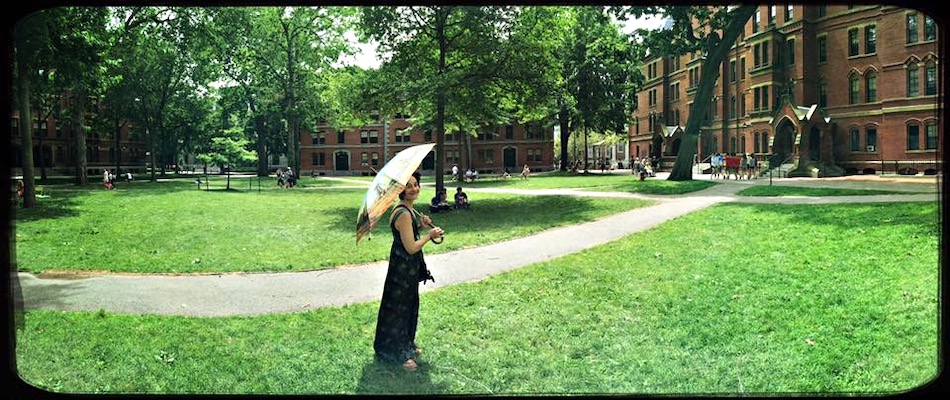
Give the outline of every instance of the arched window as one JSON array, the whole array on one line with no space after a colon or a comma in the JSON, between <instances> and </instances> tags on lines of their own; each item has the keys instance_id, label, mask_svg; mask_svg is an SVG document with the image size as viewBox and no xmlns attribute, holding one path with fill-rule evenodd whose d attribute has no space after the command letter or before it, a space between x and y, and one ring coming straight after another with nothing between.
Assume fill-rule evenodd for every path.
<instances>
[{"instance_id":1,"label":"arched window","mask_svg":"<svg viewBox=\"0 0 950 400\"><path fill-rule=\"evenodd\" d=\"M907 66L907 75L906 79L907 91L907 97L915 97L919 95L919 69L916 63L912 63Z\"/></svg>"},{"instance_id":2,"label":"arched window","mask_svg":"<svg viewBox=\"0 0 950 400\"><path fill-rule=\"evenodd\" d=\"M857 104L859 100L859 80L857 74L852 73L849 77L849 104Z\"/></svg>"},{"instance_id":3,"label":"arched window","mask_svg":"<svg viewBox=\"0 0 950 400\"><path fill-rule=\"evenodd\" d=\"M866 102L876 102L877 89L877 85L876 72L871 71L866 74L865 80L866 86Z\"/></svg>"},{"instance_id":4,"label":"arched window","mask_svg":"<svg viewBox=\"0 0 950 400\"><path fill-rule=\"evenodd\" d=\"M935 63L932 59L926 63L925 70L925 95L937 95L937 72Z\"/></svg>"}]
</instances>

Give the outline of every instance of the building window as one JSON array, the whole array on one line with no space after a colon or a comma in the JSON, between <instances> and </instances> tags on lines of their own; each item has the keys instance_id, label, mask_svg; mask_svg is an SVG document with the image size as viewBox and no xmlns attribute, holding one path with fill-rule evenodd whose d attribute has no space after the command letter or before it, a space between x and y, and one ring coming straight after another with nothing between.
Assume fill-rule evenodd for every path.
<instances>
[{"instance_id":1,"label":"building window","mask_svg":"<svg viewBox=\"0 0 950 400\"><path fill-rule=\"evenodd\" d=\"M318 131L313 144L322 144L320 145L326 144L326 132L322 130Z\"/></svg>"},{"instance_id":2,"label":"building window","mask_svg":"<svg viewBox=\"0 0 950 400\"><path fill-rule=\"evenodd\" d=\"M740 94L739 110L739 114L742 116L746 115L746 97L745 93Z\"/></svg>"},{"instance_id":3,"label":"building window","mask_svg":"<svg viewBox=\"0 0 950 400\"><path fill-rule=\"evenodd\" d=\"M929 16L924 16L924 27L925 39L923 40L930 41L935 40L936 36L936 27L933 19Z\"/></svg>"},{"instance_id":4,"label":"building window","mask_svg":"<svg viewBox=\"0 0 950 400\"><path fill-rule=\"evenodd\" d=\"M368 165L369 157L368 153L364 152L362 152L361 155L361 166L366 166Z\"/></svg>"},{"instance_id":5,"label":"building window","mask_svg":"<svg viewBox=\"0 0 950 400\"><path fill-rule=\"evenodd\" d=\"M730 63L730 82L734 82L736 81L738 77L737 68L737 64L736 60L731 60Z\"/></svg>"},{"instance_id":6,"label":"building window","mask_svg":"<svg viewBox=\"0 0 950 400\"><path fill-rule=\"evenodd\" d=\"M321 166L325 165L326 158L325 157L325 153L313 153L312 156L312 165L317 166Z\"/></svg>"},{"instance_id":7,"label":"building window","mask_svg":"<svg viewBox=\"0 0 950 400\"><path fill-rule=\"evenodd\" d=\"M741 136L740 139L740 143L739 152L742 153L746 153L746 144L747 144L745 136Z\"/></svg>"},{"instance_id":8,"label":"building window","mask_svg":"<svg viewBox=\"0 0 950 400\"><path fill-rule=\"evenodd\" d=\"M827 15L827 6L825 5L821 5L819 6L818 7L818 17L823 17Z\"/></svg>"},{"instance_id":9,"label":"building window","mask_svg":"<svg viewBox=\"0 0 950 400\"><path fill-rule=\"evenodd\" d=\"M928 123L926 126L926 133L925 150L936 150L938 142L937 127L936 123Z\"/></svg>"},{"instance_id":10,"label":"building window","mask_svg":"<svg viewBox=\"0 0 950 400\"><path fill-rule=\"evenodd\" d=\"M769 43L770 42L766 41L762 43L761 51L762 49L762 66L766 66L770 64L770 62Z\"/></svg>"},{"instance_id":11,"label":"building window","mask_svg":"<svg viewBox=\"0 0 950 400\"><path fill-rule=\"evenodd\" d=\"M858 29L854 28L848 31L849 43L849 47L848 56L855 56L859 54L859 48Z\"/></svg>"},{"instance_id":12,"label":"building window","mask_svg":"<svg viewBox=\"0 0 950 400\"><path fill-rule=\"evenodd\" d=\"M729 114L730 118L734 119L737 118L737 105L736 98L733 94L730 99L730 110Z\"/></svg>"},{"instance_id":13,"label":"building window","mask_svg":"<svg viewBox=\"0 0 950 400\"><path fill-rule=\"evenodd\" d=\"M493 149L479 149L477 152L478 159L484 164L489 165L493 164Z\"/></svg>"},{"instance_id":14,"label":"building window","mask_svg":"<svg viewBox=\"0 0 950 400\"><path fill-rule=\"evenodd\" d=\"M776 22L776 14L777 6L772 5L770 6L769 7L769 19L768 24L773 26Z\"/></svg>"},{"instance_id":15,"label":"building window","mask_svg":"<svg viewBox=\"0 0 950 400\"><path fill-rule=\"evenodd\" d=\"M858 78L856 74L852 74L849 78L849 104L857 104L859 97L859 82Z\"/></svg>"},{"instance_id":16,"label":"building window","mask_svg":"<svg viewBox=\"0 0 950 400\"><path fill-rule=\"evenodd\" d=\"M510 140L514 139L513 130L514 132L513 125L509 124L507 124L505 130L505 135L506 139Z\"/></svg>"},{"instance_id":17,"label":"building window","mask_svg":"<svg viewBox=\"0 0 950 400\"><path fill-rule=\"evenodd\" d=\"M916 43L918 40L918 23L917 12L906 14L906 43Z\"/></svg>"},{"instance_id":18,"label":"building window","mask_svg":"<svg viewBox=\"0 0 950 400\"><path fill-rule=\"evenodd\" d=\"M369 132L366 130L362 130L360 134L360 143L363 144L367 144L369 141Z\"/></svg>"},{"instance_id":19,"label":"building window","mask_svg":"<svg viewBox=\"0 0 950 400\"><path fill-rule=\"evenodd\" d=\"M676 83L670 84L669 91L670 91L669 95L671 101L678 101L680 97L679 94L679 84L678 82Z\"/></svg>"},{"instance_id":20,"label":"building window","mask_svg":"<svg viewBox=\"0 0 950 400\"><path fill-rule=\"evenodd\" d=\"M850 128L850 135L851 151L856 152L861 151L860 142L860 136L858 128Z\"/></svg>"},{"instance_id":21,"label":"building window","mask_svg":"<svg viewBox=\"0 0 950 400\"><path fill-rule=\"evenodd\" d=\"M819 83L819 106L824 108L828 106L827 97L828 90L827 86L827 82L823 81Z\"/></svg>"},{"instance_id":22,"label":"building window","mask_svg":"<svg viewBox=\"0 0 950 400\"><path fill-rule=\"evenodd\" d=\"M872 25L865 27L865 54L871 54L876 53L876 26Z\"/></svg>"},{"instance_id":23,"label":"building window","mask_svg":"<svg viewBox=\"0 0 950 400\"><path fill-rule=\"evenodd\" d=\"M876 74L873 72L869 72L866 77L866 102L870 103L876 101L877 88L876 87Z\"/></svg>"},{"instance_id":24,"label":"building window","mask_svg":"<svg viewBox=\"0 0 950 400\"><path fill-rule=\"evenodd\" d=\"M907 150L910 151L915 150L919 150L919 125L907 125Z\"/></svg>"},{"instance_id":25,"label":"building window","mask_svg":"<svg viewBox=\"0 0 950 400\"><path fill-rule=\"evenodd\" d=\"M827 62L827 36L822 36L818 38L818 61L821 63Z\"/></svg>"},{"instance_id":26,"label":"building window","mask_svg":"<svg viewBox=\"0 0 950 400\"><path fill-rule=\"evenodd\" d=\"M877 151L876 143L876 139L877 135L876 128L868 127L870 128L866 128L866 139L865 141L867 146L874 149L873 153Z\"/></svg>"},{"instance_id":27,"label":"building window","mask_svg":"<svg viewBox=\"0 0 950 400\"><path fill-rule=\"evenodd\" d=\"M735 154L736 154L738 150L737 145L737 138L733 136L733 137L730 138L730 153Z\"/></svg>"},{"instance_id":28,"label":"building window","mask_svg":"<svg viewBox=\"0 0 950 400\"><path fill-rule=\"evenodd\" d=\"M919 92L919 70L916 64L912 64L907 67L907 97L914 97L918 96Z\"/></svg>"},{"instance_id":29,"label":"building window","mask_svg":"<svg viewBox=\"0 0 950 400\"><path fill-rule=\"evenodd\" d=\"M763 132L762 135L762 152L764 153L768 152L769 140L769 136L768 134Z\"/></svg>"},{"instance_id":30,"label":"building window","mask_svg":"<svg viewBox=\"0 0 950 400\"><path fill-rule=\"evenodd\" d=\"M761 88L762 90L762 109L769 110L769 86L765 86Z\"/></svg>"},{"instance_id":31,"label":"building window","mask_svg":"<svg viewBox=\"0 0 950 400\"><path fill-rule=\"evenodd\" d=\"M937 95L937 75L936 66L934 61L928 61L925 67L925 95Z\"/></svg>"},{"instance_id":32,"label":"building window","mask_svg":"<svg viewBox=\"0 0 950 400\"><path fill-rule=\"evenodd\" d=\"M410 142L410 132L409 128L404 130L396 130L395 133L395 142L399 143L400 142Z\"/></svg>"},{"instance_id":33,"label":"building window","mask_svg":"<svg viewBox=\"0 0 950 400\"><path fill-rule=\"evenodd\" d=\"M11 118L11 137L17 137L19 134L18 129L19 131L19 118Z\"/></svg>"},{"instance_id":34,"label":"building window","mask_svg":"<svg viewBox=\"0 0 950 400\"><path fill-rule=\"evenodd\" d=\"M446 132L445 135L444 142L456 141L456 132Z\"/></svg>"},{"instance_id":35,"label":"building window","mask_svg":"<svg viewBox=\"0 0 950 400\"><path fill-rule=\"evenodd\" d=\"M338 133L338 141L337 139L338 144L342 144L345 143L345 131L343 130L338 130L337 135Z\"/></svg>"},{"instance_id":36,"label":"building window","mask_svg":"<svg viewBox=\"0 0 950 400\"><path fill-rule=\"evenodd\" d=\"M754 143L754 153L760 153L760 138L758 133L756 132L757 133L753 133Z\"/></svg>"},{"instance_id":37,"label":"building window","mask_svg":"<svg viewBox=\"0 0 950 400\"><path fill-rule=\"evenodd\" d=\"M369 133L369 143L378 143L379 141L379 132L376 130L370 130Z\"/></svg>"},{"instance_id":38,"label":"building window","mask_svg":"<svg viewBox=\"0 0 950 400\"><path fill-rule=\"evenodd\" d=\"M745 79L746 68L745 67L745 57L741 57L740 60L739 64L740 72L740 76L739 74L740 79Z\"/></svg>"},{"instance_id":39,"label":"building window","mask_svg":"<svg viewBox=\"0 0 950 400\"><path fill-rule=\"evenodd\" d=\"M761 18L761 10L757 9L754 14L753 21L752 32L755 33L759 31L760 30Z\"/></svg>"},{"instance_id":40,"label":"building window","mask_svg":"<svg viewBox=\"0 0 950 400\"><path fill-rule=\"evenodd\" d=\"M794 18L794 12L793 5L790 4L786 6L785 13L785 21L786 23L790 21Z\"/></svg>"},{"instance_id":41,"label":"building window","mask_svg":"<svg viewBox=\"0 0 950 400\"><path fill-rule=\"evenodd\" d=\"M761 92L761 88L757 87L758 88L754 88L754 101L753 110L756 111L760 110Z\"/></svg>"},{"instance_id":42,"label":"building window","mask_svg":"<svg viewBox=\"0 0 950 400\"><path fill-rule=\"evenodd\" d=\"M787 40L787 50L788 64L792 66L795 62L795 42L794 38Z\"/></svg>"},{"instance_id":43,"label":"building window","mask_svg":"<svg viewBox=\"0 0 950 400\"><path fill-rule=\"evenodd\" d=\"M433 135L431 130L427 130L425 131L424 132L424 141L427 142L431 142L432 140L432 135Z\"/></svg>"}]
</instances>

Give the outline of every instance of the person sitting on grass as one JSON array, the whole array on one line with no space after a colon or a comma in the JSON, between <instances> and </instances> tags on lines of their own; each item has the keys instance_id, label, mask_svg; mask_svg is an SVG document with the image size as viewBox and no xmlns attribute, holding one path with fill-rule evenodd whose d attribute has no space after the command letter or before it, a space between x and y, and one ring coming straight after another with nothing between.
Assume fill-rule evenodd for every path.
<instances>
[{"instance_id":1,"label":"person sitting on grass","mask_svg":"<svg viewBox=\"0 0 950 400\"><path fill-rule=\"evenodd\" d=\"M470 205L467 194L463 190L461 186L459 186L455 195L454 196L455 201L454 206L457 209L468 209Z\"/></svg>"},{"instance_id":2,"label":"person sitting on grass","mask_svg":"<svg viewBox=\"0 0 950 400\"><path fill-rule=\"evenodd\" d=\"M431 199L429 210L433 213L437 213L441 211L451 210L452 208L447 202L447 198L446 189L441 189L443 190L438 191L435 196Z\"/></svg>"}]
</instances>

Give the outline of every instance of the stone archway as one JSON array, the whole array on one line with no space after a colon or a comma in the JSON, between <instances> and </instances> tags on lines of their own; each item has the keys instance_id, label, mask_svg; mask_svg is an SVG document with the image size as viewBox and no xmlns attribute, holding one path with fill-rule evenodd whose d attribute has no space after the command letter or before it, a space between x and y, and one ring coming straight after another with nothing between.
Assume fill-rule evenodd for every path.
<instances>
[{"instance_id":1,"label":"stone archway","mask_svg":"<svg viewBox=\"0 0 950 400\"><path fill-rule=\"evenodd\" d=\"M778 160L784 160L794 153L794 140L796 132L796 129L793 123L787 119L783 119L776 127L772 147L772 152Z\"/></svg>"},{"instance_id":2,"label":"stone archway","mask_svg":"<svg viewBox=\"0 0 950 400\"><path fill-rule=\"evenodd\" d=\"M813 126L810 130L808 137L808 159L812 161L819 161L821 158L821 136L820 129Z\"/></svg>"}]
</instances>

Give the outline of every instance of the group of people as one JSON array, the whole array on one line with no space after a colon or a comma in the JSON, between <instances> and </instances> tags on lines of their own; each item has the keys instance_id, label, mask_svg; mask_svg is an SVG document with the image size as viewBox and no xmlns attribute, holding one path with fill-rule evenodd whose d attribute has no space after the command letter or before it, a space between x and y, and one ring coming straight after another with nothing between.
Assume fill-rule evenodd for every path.
<instances>
[{"instance_id":1,"label":"group of people","mask_svg":"<svg viewBox=\"0 0 950 400\"><path fill-rule=\"evenodd\" d=\"M639 176L640 180L645 180L646 177L654 177L656 176L652 166L652 163L650 159L645 157L643 158L635 157L633 163L631 167L632 174Z\"/></svg>"},{"instance_id":2,"label":"group of people","mask_svg":"<svg viewBox=\"0 0 950 400\"><path fill-rule=\"evenodd\" d=\"M278 168L276 172L277 179L277 183L278 187L285 188L291 188L295 187L297 183L297 179L291 168L287 167L286 169L282 168Z\"/></svg>"},{"instance_id":3,"label":"group of people","mask_svg":"<svg viewBox=\"0 0 950 400\"><path fill-rule=\"evenodd\" d=\"M107 169L103 173L103 184L106 190L111 190L116 188L117 177L114 173ZM132 174L129 170L125 174L126 182L131 182L133 179Z\"/></svg>"},{"instance_id":4,"label":"group of people","mask_svg":"<svg viewBox=\"0 0 950 400\"><path fill-rule=\"evenodd\" d=\"M757 177L758 173L758 163L754 156L748 153L730 156L723 153L718 153L710 156L711 174L711 178L716 178L729 179L731 175L736 179L753 179Z\"/></svg>"},{"instance_id":5,"label":"group of people","mask_svg":"<svg viewBox=\"0 0 950 400\"><path fill-rule=\"evenodd\" d=\"M454 204L449 204L447 201L447 192L444 188L438 191L431 201L429 208L430 212L434 213L438 213L442 211L449 211L453 209L468 209L470 205L467 194L463 191L462 187L457 187L457 190L454 196Z\"/></svg>"}]
</instances>

